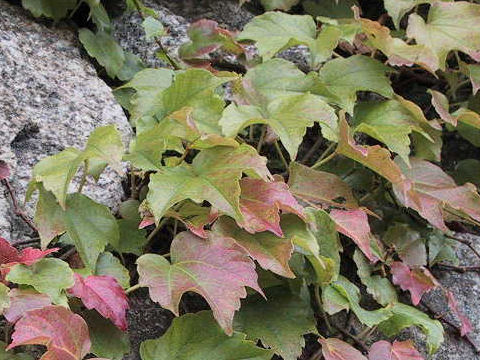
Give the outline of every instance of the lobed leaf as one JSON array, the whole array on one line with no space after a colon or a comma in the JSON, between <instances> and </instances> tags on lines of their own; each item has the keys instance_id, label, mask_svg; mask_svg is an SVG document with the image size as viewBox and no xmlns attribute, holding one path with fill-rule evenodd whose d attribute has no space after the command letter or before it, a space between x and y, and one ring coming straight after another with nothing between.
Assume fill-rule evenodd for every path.
<instances>
[{"instance_id":1,"label":"lobed leaf","mask_svg":"<svg viewBox=\"0 0 480 360\"><path fill-rule=\"evenodd\" d=\"M202 239L186 231L176 236L171 245L171 265L163 256L151 254L142 255L137 261L139 276L139 284L149 288L151 298L165 308L178 315L178 308L181 297L185 291L193 291L204 297L212 309L215 318L225 332L229 335L233 333L232 326L234 312L240 308L240 298L246 297L246 285L262 294L262 292L257 283L257 276L255 272L255 264L244 254L244 250L231 239L210 232L208 239Z\"/></svg>"},{"instance_id":2,"label":"lobed leaf","mask_svg":"<svg viewBox=\"0 0 480 360\"><path fill-rule=\"evenodd\" d=\"M365 356L362 355L362 353L347 343L339 339L335 338L326 338L320 337L319 341L322 346L322 353L325 359L326 360L343 360L347 359L356 360L367 360Z\"/></svg>"},{"instance_id":3,"label":"lobed leaf","mask_svg":"<svg viewBox=\"0 0 480 360\"><path fill-rule=\"evenodd\" d=\"M394 341L392 345L388 342L383 340L374 343L371 347L369 351L368 358L370 360L424 360L420 353L416 350L412 341Z\"/></svg>"},{"instance_id":4,"label":"lobed leaf","mask_svg":"<svg viewBox=\"0 0 480 360\"><path fill-rule=\"evenodd\" d=\"M29 311L32 310L41 309L51 304L51 299L47 294L43 294L30 289L23 289L15 288L11 289L8 295L10 302L9 306L4 313L4 315L8 322L13 323L17 322L20 319Z\"/></svg>"},{"instance_id":5,"label":"lobed leaf","mask_svg":"<svg viewBox=\"0 0 480 360\"><path fill-rule=\"evenodd\" d=\"M438 282L428 270L424 268L416 268L412 270L406 265L404 263L396 261L390 265L393 280L394 284L399 285L404 291L408 290L411 294L411 298L413 305L418 305L424 293L428 292L437 287L438 286Z\"/></svg>"}]
</instances>

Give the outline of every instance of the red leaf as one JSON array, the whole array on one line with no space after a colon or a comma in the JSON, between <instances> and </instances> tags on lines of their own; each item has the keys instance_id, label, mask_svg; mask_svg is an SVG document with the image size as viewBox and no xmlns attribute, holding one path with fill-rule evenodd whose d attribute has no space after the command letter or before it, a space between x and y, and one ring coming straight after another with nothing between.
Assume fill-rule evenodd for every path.
<instances>
[{"instance_id":1,"label":"red leaf","mask_svg":"<svg viewBox=\"0 0 480 360\"><path fill-rule=\"evenodd\" d=\"M50 254L59 250L59 248L55 248L43 250L38 249L30 247L23 249L20 254L19 261L21 263L28 266L32 265L32 264Z\"/></svg>"},{"instance_id":2,"label":"red leaf","mask_svg":"<svg viewBox=\"0 0 480 360\"><path fill-rule=\"evenodd\" d=\"M399 285L402 290L411 292L411 298L413 305L418 305L424 293L428 292L438 286L438 282L428 270L422 267L411 270L408 266L401 262L393 262L391 265L391 271L394 284Z\"/></svg>"},{"instance_id":3,"label":"red leaf","mask_svg":"<svg viewBox=\"0 0 480 360\"><path fill-rule=\"evenodd\" d=\"M81 299L85 306L89 309L95 309L103 316L110 319L117 327L123 331L127 329L126 311L129 307L127 297L124 290L118 283L116 279L110 276L98 276L92 275L85 278L78 274L75 274L75 285L67 291L72 295Z\"/></svg>"},{"instance_id":4,"label":"red leaf","mask_svg":"<svg viewBox=\"0 0 480 360\"><path fill-rule=\"evenodd\" d=\"M330 217L336 222L337 231L351 238L359 247L369 260L373 262L378 260L373 254L371 249L370 242L373 236L368 222L368 216L363 210L341 210L333 209L330 213Z\"/></svg>"},{"instance_id":5,"label":"red leaf","mask_svg":"<svg viewBox=\"0 0 480 360\"><path fill-rule=\"evenodd\" d=\"M469 319L459 310L458 303L452 292L447 290L446 292L446 296L448 301L448 304L453 313L458 317L461 322L461 329L460 327L461 336L465 336L473 330L473 327Z\"/></svg>"},{"instance_id":6,"label":"red leaf","mask_svg":"<svg viewBox=\"0 0 480 360\"><path fill-rule=\"evenodd\" d=\"M148 287L152 300L157 302L163 307L170 310L177 315L179 314L179 302L184 292L191 291L196 292L206 299L213 311L214 317L227 334L233 334L232 324L235 311L240 308L240 299L247 297L246 286L250 287L263 294L257 282L257 276L254 262L245 254L243 249L230 238L211 233L207 239L203 239L188 232L182 232L174 238L171 247L171 263L160 255L150 254L143 255L137 260L139 276L139 285Z\"/></svg>"},{"instance_id":7,"label":"red leaf","mask_svg":"<svg viewBox=\"0 0 480 360\"><path fill-rule=\"evenodd\" d=\"M14 247L5 239L0 237L0 265L10 267L20 263L29 266L51 253L58 251L59 248L55 248L44 250L42 250L30 247L24 249L20 252Z\"/></svg>"},{"instance_id":8,"label":"red leaf","mask_svg":"<svg viewBox=\"0 0 480 360\"><path fill-rule=\"evenodd\" d=\"M367 360L367 358L359 351L347 343L339 339L335 338L319 338L319 342L321 343L322 347L322 352L325 360Z\"/></svg>"},{"instance_id":9,"label":"red leaf","mask_svg":"<svg viewBox=\"0 0 480 360\"><path fill-rule=\"evenodd\" d=\"M10 306L5 310L4 315L7 320L11 323L15 323L17 321L28 311L37 309L41 309L47 306L51 305L51 300L48 295L39 293L33 290L25 290L17 288L10 290L9 294L10 302Z\"/></svg>"},{"instance_id":10,"label":"red leaf","mask_svg":"<svg viewBox=\"0 0 480 360\"><path fill-rule=\"evenodd\" d=\"M410 191L406 192L396 184L393 184L393 189L397 197L403 205L415 209L418 213L432 224L443 231L449 231L444 222L444 208L454 210L456 214L467 218L470 217L480 222L480 197L476 190L475 186L469 183L462 186L457 186L454 180L439 167L427 161L418 159L410 158L411 168L404 164L400 164L404 173L414 186Z\"/></svg>"},{"instance_id":11,"label":"red leaf","mask_svg":"<svg viewBox=\"0 0 480 360\"><path fill-rule=\"evenodd\" d=\"M382 340L377 342L372 345L368 356L369 360L425 360L415 348L412 341L404 341L402 342L394 341L393 345L386 341Z\"/></svg>"},{"instance_id":12,"label":"red leaf","mask_svg":"<svg viewBox=\"0 0 480 360\"><path fill-rule=\"evenodd\" d=\"M1 160L0 161L0 180L8 179L10 176L10 169L8 165L5 161Z\"/></svg>"},{"instance_id":13,"label":"red leaf","mask_svg":"<svg viewBox=\"0 0 480 360\"><path fill-rule=\"evenodd\" d=\"M62 306L48 306L41 309L33 310L28 312L16 323L14 332L12 336L13 342L6 348L8 350L21 345L35 344L47 346L47 351L42 358L42 360L80 360L89 353L91 345L88 328L86 323L81 317Z\"/></svg>"},{"instance_id":14,"label":"red leaf","mask_svg":"<svg viewBox=\"0 0 480 360\"><path fill-rule=\"evenodd\" d=\"M279 211L281 210L286 213L293 213L303 218L305 217L302 206L299 205L297 201L290 192L287 184L282 181L267 182L259 179L243 178L240 182L241 189L240 206L241 211L244 216L244 221L239 225L247 231L251 233L266 231L270 231L276 235L282 237L283 233L280 226L280 218Z\"/></svg>"}]
</instances>

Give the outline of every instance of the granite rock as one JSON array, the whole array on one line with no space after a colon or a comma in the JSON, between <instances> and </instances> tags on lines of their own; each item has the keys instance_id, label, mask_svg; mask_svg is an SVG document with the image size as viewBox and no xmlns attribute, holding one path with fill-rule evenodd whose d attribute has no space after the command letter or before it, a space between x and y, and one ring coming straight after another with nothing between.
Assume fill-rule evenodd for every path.
<instances>
[{"instance_id":1,"label":"granite rock","mask_svg":"<svg viewBox=\"0 0 480 360\"><path fill-rule=\"evenodd\" d=\"M131 132L128 121L123 111L114 98L109 87L98 77L94 67L83 53L74 32L70 29L44 25L39 23L20 7L12 5L2 0L0 4L0 70L2 80L0 84L0 160L6 161L12 169L11 183L17 193L18 198L22 203L31 174L32 167L43 157L57 153L67 147L83 148L88 136L95 127L114 123L123 135L124 141L128 142ZM112 207L118 204L123 194L120 176L108 170L102 177L98 185L88 184L85 189L86 193L98 201ZM24 226L12 212L11 204L2 189L0 193L0 236L13 241L20 239L28 234ZM29 204L26 209L31 215L33 205Z\"/></svg>"}]
</instances>

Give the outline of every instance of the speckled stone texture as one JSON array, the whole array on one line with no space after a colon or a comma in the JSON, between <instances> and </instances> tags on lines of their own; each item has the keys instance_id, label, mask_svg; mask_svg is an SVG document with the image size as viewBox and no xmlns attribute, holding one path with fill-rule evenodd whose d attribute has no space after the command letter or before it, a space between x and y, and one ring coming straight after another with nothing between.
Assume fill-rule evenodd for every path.
<instances>
[{"instance_id":1,"label":"speckled stone texture","mask_svg":"<svg viewBox=\"0 0 480 360\"><path fill-rule=\"evenodd\" d=\"M90 61L82 55L75 33L71 29L50 28L38 23L23 9L0 0L0 159L8 162L12 169L11 183L15 187L19 199L23 202L25 191L31 175L32 167L43 157L54 154L69 146L83 148L88 136L95 127L114 123L122 133L126 143L132 133L128 121L121 108L116 102L109 87L100 79ZM102 177L98 185L89 184L85 189L88 194L98 201L112 207L116 206L123 195L120 176L107 171ZM0 192L0 236L13 241L20 239L27 235L25 228L12 212L11 206L2 188ZM32 212L31 204L26 210Z\"/></svg>"}]
</instances>

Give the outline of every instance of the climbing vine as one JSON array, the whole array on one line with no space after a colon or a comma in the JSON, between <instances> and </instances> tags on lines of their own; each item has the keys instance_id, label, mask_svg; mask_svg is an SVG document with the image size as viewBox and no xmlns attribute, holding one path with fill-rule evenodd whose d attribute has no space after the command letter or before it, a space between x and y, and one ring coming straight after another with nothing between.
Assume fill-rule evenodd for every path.
<instances>
[{"instance_id":1,"label":"climbing vine","mask_svg":"<svg viewBox=\"0 0 480 360\"><path fill-rule=\"evenodd\" d=\"M129 350L127 331L128 296L144 287L153 301L178 316L164 335L140 344L142 360L177 359L300 359L423 359L413 341L386 341L404 329L415 325L424 333L427 352L433 355L445 340L442 322L452 327L478 351L468 334L474 329L452 293L431 274L432 267L458 271L478 271L478 266L460 267L454 250L461 245L480 258L474 246L457 232L473 232L480 224L480 160L448 153L445 144L457 135L477 154L480 146L480 6L477 2L428 0L384 1L384 14L375 20L365 15L356 1L261 0L266 12L252 19L241 32L232 32L207 19L195 21L188 30L189 41L174 52L164 47L161 39L169 33L154 10L135 0L126 0L126 11L139 12L146 39L154 39L164 68L147 68L138 56L126 51L116 42L107 12L99 1L22 0L23 6L34 14L59 21L87 4L93 27L80 29L78 35L86 51L117 85L113 92L128 114L135 135L126 150L119 131L113 126L97 127L82 149L69 148L41 160L34 168L26 200L37 194L36 211L32 220L21 208L9 181L9 164L0 163L0 178L13 202L15 211L38 235L40 245L20 248L0 238L1 271L0 306L7 323L5 347L23 358L18 346L36 344L47 346L43 358L80 360L91 353L100 358L121 359ZM115 213L82 193L86 181L97 181L108 166L125 177L128 184L127 198ZM440 317L422 299L424 294L435 289L444 296L455 322ZM204 311L190 312L184 293L195 292ZM286 60L283 54L294 46L304 55L301 64ZM367 345L366 338L376 330L386 339ZM414 84L420 84L422 103L409 95ZM333 314L350 312L346 325L340 326ZM444 157L454 157L454 167L445 163ZM350 327L355 320L361 331L354 333ZM80 178L78 188L71 188L76 175Z\"/></svg>"}]
</instances>

